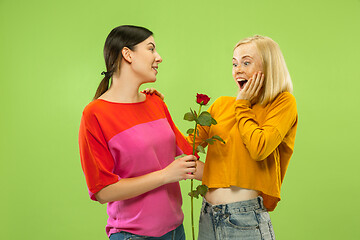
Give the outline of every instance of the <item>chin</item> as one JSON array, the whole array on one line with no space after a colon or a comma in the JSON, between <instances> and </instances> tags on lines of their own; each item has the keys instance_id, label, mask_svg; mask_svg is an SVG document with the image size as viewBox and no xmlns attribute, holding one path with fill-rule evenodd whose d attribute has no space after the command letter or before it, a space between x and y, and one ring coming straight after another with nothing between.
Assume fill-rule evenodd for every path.
<instances>
[{"instance_id":1,"label":"chin","mask_svg":"<svg viewBox=\"0 0 360 240\"><path fill-rule=\"evenodd\" d=\"M156 78L152 79L149 79L143 82L144 83L152 83L156 82Z\"/></svg>"}]
</instances>

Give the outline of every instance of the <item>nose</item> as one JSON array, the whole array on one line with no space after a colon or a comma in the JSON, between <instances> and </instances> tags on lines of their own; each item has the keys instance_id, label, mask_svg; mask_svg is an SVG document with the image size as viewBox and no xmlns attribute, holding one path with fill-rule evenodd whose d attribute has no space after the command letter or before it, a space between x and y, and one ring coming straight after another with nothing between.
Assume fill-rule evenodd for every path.
<instances>
[{"instance_id":1,"label":"nose","mask_svg":"<svg viewBox=\"0 0 360 240\"><path fill-rule=\"evenodd\" d=\"M155 59L155 60L157 63L161 63L162 61L162 60L161 56L157 53L157 55Z\"/></svg>"},{"instance_id":2,"label":"nose","mask_svg":"<svg viewBox=\"0 0 360 240\"><path fill-rule=\"evenodd\" d=\"M239 66L234 67L235 73L243 73L243 69L241 68L241 64L237 65Z\"/></svg>"}]
</instances>

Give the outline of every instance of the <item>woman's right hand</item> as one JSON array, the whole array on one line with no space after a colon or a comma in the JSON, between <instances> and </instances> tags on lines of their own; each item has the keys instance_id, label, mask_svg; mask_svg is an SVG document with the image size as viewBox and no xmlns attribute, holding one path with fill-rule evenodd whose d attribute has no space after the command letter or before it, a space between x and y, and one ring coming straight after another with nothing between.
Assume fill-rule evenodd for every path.
<instances>
[{"instance_id":1,"label":"woman's right hand","mask_svg":"<svg viewBox=\"0 0 360 240\"><path fill-rule=\"evenodd\" d=\"M142 93L153 95L151 94L155 94L154 93L158 96L163 100L164 100L165 96L154 88L147 88L141 92L144 92Z\"/></svg>"},{"instance_id":2,"label":"woman's right hand","mask_svg":"<svg viewBox=\"0 0 360 240\"><path fill-rule=\"evenodd\" d=\"M166 184L188 179L195 179L195 175L192 173L195 173L196 169L196 157L192 155L188 155L174 160L172 163L162 170L162 174L164 178L164 184Z\"/></svg>"}]
</instances>

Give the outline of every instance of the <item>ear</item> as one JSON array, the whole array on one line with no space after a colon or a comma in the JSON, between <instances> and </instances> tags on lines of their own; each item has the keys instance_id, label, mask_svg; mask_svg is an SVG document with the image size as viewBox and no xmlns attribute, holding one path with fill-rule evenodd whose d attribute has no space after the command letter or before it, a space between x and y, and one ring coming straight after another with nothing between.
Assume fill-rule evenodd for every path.
<instances>
[{"instance_id":1,"label":"ear","mask_svg":"<svg viewBox=\"0 0 360 240\"><path fill-rule=\"evenodd\" d=\"M132 63L132 59L131 52L132 52L128 47L124 47L121 52L124 59L125 60L129 63Z\"/></svg>"}]
</instances>

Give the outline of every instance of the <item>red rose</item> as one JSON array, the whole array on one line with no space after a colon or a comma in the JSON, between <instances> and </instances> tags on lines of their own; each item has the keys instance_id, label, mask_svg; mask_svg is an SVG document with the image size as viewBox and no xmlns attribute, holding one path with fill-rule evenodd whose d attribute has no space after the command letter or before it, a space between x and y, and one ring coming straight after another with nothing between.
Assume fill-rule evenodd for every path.
<instances>
[{"instance_id":1,"label":"red rose","mask_svg":"<svg viewBox=\"0 0 360 240\"><path fill-rule=\"evenodd\" d=\"M196 102L201 105L205 105L210 101L210 97L206 96L208 95L202 94L197 94L196 99L197 97Z\"/></svg>"}]
</instances>

